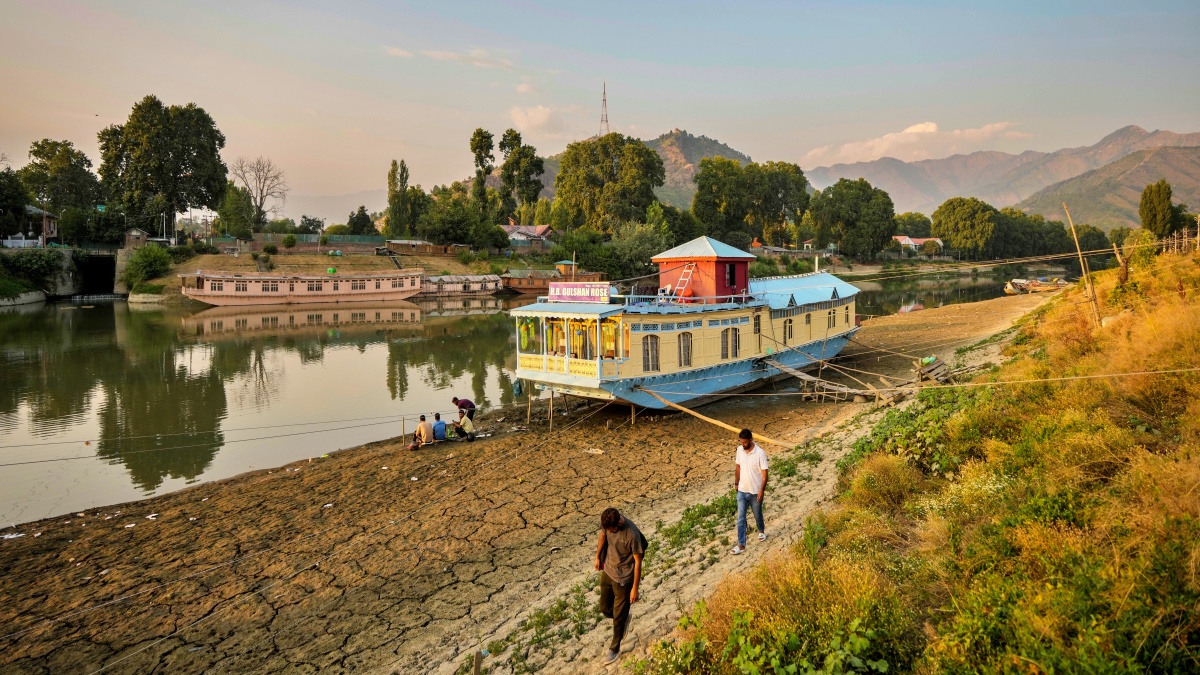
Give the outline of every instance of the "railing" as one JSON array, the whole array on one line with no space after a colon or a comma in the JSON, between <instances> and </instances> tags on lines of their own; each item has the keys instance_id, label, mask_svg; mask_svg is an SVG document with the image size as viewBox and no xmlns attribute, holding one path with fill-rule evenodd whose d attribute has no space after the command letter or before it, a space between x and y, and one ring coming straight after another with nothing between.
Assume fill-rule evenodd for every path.
<instances>
[{"instance_id":1,"label":"railing","mask_svg":"<svg viewBox=\"0 0 1200 675\"><path fill-rule=\"evenodd\" d=\"M531 354L519 354L518 359L518 369L529 370L571 375L589 378L596 378L604 376L612 377L617 375L617 361L598 359L597 360L579 359L559 356Z\"/></svg>"},{"instance_id":2,"label":"railing","mask_svg":"<svg viewBox=\"0 0 1200 675\"><path fill-rule=\"evenodd\" d=\"M518 358L518 368L525 370L543 370L545 359L542 355L526 354L521 354Z\"/></svg>"}]
</instances>

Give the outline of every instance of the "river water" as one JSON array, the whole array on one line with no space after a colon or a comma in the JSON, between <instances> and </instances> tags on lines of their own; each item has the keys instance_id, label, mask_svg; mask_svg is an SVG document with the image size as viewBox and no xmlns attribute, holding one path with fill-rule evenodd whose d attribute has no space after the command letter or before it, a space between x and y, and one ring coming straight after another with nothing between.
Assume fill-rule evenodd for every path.
<instances>
[{"instance_id":1,"label":"river water","mask_svg":"<svg viewBox=\"0 0 1200 675\"><path fill-rule=\"evenodd\" d=\"M469 397L482 407L511 404L515 357L512 326L504 310L530 301L491 298L434 302L263 308L210 308L199 312L139 308L117 300L90 304L54 303L0 309L0 526L137 499L386 438L413 430L413 421L399 422L397 417L451 411L451 396ZM1002 293L1002 281L963 279L860 282L859 313L884 314L996 297Z\"/></svg>"}]
</instances>

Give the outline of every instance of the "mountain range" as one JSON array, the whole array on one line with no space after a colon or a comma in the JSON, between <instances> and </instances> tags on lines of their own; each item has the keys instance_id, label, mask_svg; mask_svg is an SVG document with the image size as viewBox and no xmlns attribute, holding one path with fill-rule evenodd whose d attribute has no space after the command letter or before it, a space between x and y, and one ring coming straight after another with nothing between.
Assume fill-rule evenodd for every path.
<instances>
[{"instance_id":1,"label":"mountain range","mask_svg":"<svg viewBox=\"0 0 1200 675\"><path fill-rule=\"evenodd\" d=\"M1102 167L1139 151L1166 146L1179 147L1200 146L1200 133L1181 134L1158 130L1151 132L1133 125L1115 131L1091 146L1061 149L1053 152L1028 151L1018 154L990 151L908 162L886 157L874 161L819 167L805 171L809 179L819 190L843 178L862 178L891 194L897 212L912 211L930 213L948 198L958 196L977 197L997 207L1011 206L1031 197L1050 186ZM1174 183L1173 176L1167 175L1163 177Z\"/></svg>"}]
</instances>

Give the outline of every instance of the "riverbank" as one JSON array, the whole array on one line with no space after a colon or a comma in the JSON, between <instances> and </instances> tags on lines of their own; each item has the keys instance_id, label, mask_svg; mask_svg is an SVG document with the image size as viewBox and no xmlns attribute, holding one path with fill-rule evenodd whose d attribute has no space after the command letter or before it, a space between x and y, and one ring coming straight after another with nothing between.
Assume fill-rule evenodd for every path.
<instances>
[{"instance_id":1,"label":"riverbank","mask_svg":"<svg viewBox=\"0 0 1200 675\"><path fill-rule=\"evenodd\" d=\"M26 536L0 541L4 554L0 617L6 633L30 631L0 640L0 670L61 672L110 665L112 672L268 672L289 668L453 671L464 655L495 640L506 651L488 664L591 658L601 646L576 637L575 645L542 649L526 640L519 659L513 658L522 639L519 621L549 607L587 578L597 514L609 504L624 509L655 538L692 507L725 492L732 439L689 416L649 414L630 424L628 409L573 410L555 419L553 434L540 403L526 432L523 406L481 416L479 428L495 435L472 444L445 444L410 453L398 438L183 490L162 497L38 521L4 532ZM910 374L913 354L955 358L955 349L994 335L1046 299L1020 296L872 320L863 325L850 365L900 379ZM706 414L798 444L866 409L866 405L805 402L781 389L779 396L734 398L705 408ZM793 498L797 514L834 491L836 457L823 455ZM665 588L660 596L648 590L639 611L650 617L652 598L663 621L637 625L649 642L675 605ZM725 572L714 571L684 585L696 598ZM579 626L600 631L584 607ZM648 585L676 575L665 564ZM762 552L754 547L738 564L750 565ZM78 611L62 622L43 622Z\"/></svg>"}]
</instances>

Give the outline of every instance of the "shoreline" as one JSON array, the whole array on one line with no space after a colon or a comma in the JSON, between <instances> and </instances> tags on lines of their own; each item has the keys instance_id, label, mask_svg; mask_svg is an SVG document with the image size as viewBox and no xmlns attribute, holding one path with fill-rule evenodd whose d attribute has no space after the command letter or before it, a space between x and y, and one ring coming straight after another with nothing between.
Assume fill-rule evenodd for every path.
<instances>
[{"instance_id":1,"label":"shoreline","mask_svg":"<svg viewBox=\"0 0 1200 675\"><path fill-rule=\"evenodd\" d=\"M116 672L270 670L308 663L317 668L381 668L392 664L450 669L461 653L501 636L542 599L554 598L586 571L595 513L614 501L647 530L662 517L671 518L724 482L729 440L704 423L684 415L647 411L630 430L627 411L576 408L556 420L554 435L548 432L544 404L538 403L528 431L511 431L524 424L523 405L478 415L478 428L498 432L490 438L407 452L399 439L387 439L274 468L259 469L152 498L31 522L18 529L28 536L6 541L3 623L17 631L58 616L136 593L135 598L3 641L0 667L36 670L63 663L113 665ZM1047 299L1018 296L867 321L859 338L865 343L896 351L925 339L933 352L946 353L994 334ZM799 397L732 398L704 407L704 413L796 441L857 405L800 402ZM882 351L853 356L865 369L897 375L912 369L907 358L889 357Z\"/></svg>"}]
</instances>

